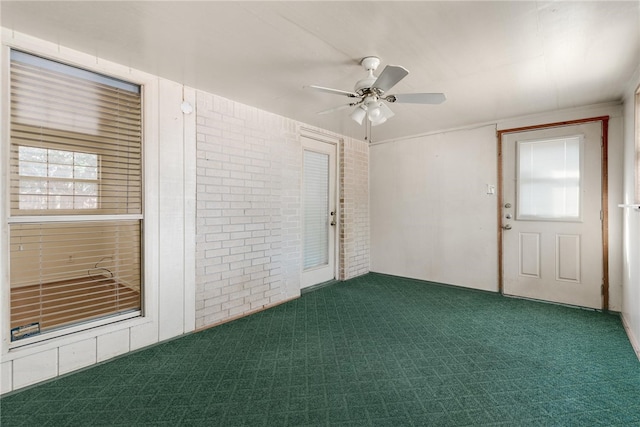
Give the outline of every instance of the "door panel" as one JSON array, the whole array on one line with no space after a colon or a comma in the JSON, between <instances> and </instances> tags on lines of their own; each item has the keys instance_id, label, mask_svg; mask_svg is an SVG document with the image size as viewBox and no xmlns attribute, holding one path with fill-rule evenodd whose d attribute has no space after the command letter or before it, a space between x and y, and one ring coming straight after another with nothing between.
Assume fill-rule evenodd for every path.
<instances>
[{"instance_id":1,"label":"door panel","mask_svg":"<svg viewBox=\"0 0 640 427\"><path fill-rule=\"evenodd\" d=\"M520 275L529 277L540 278L540 233L520 233L520 253L519 251L520 259L519 263L520 267Z\"/></svg>"},{"instance_id":2,"label":"door panel","mask_svg":"<svg viewBox=\"0 0 640 427\"><path fill-rule=\"evenodd\" d=\"M502 232L503 252L503 294L594 308L602 308L601 288L603 277L603 259L601 209L601 130L599 122L576 125L509 134L505 134L502 139L503 179Z\"/></svg>"},{"instance_id":3,"label":"door panel","mask_svg":"<svg viewBox=\"0 0 640 427\"><path fill-rule=\"evenodd\" d=\"M303 267L301 288L303 288L331 280L335 278L335 233L337 220L335 195L336 179L336 146L332 144L318 141L303 137L303 261Z\"/></svg>"}]
</instances>

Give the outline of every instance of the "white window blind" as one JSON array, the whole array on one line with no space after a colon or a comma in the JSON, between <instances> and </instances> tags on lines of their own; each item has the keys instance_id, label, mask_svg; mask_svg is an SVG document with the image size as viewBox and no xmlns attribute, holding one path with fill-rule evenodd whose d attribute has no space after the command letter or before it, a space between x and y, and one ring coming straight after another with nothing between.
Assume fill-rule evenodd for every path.
<instances>
[{"instance_id":1,"label":"white window blind","mask_svg":"<svg viewBox=\"0 0 640 427\"><path fill-rule=\"evenodd\" d=\"M141 239L140 220L127 221L99 221L10 224L11 315L11 329L19 331L21 327L37 323L43 332L79 322L140 310L141 281L139 272L141 267Z\"/></svg>"},{"instance_id":2,"label":"white window blind","mask_svg":"<svg viewBox=\"0 0 640 427\"><path fill-rule=\"evenodd\" d=\"M140 88L114 79L12 50L11 73L11 215L35 215L87 214L91 210L101 214L140 214L142 210L141 153L141 103ZM82 197L99 195L96 203L80 203ZM88 177L99 177L98 183L82 182Z\"/></svg>"},{"instance_id":3,"label":"white window blind","mask_svg":"<svg viewBox=\"0 0 640 427\"><path fill-rule=\"evenodd\" d=\"M142 215L142 129L141 88L137 85L17 51L12 51L10 72L11 92L9 236L10 243L11 331L12 341L73 325L133 312L140 313L142 305L141 255Z\"/></svg>"},{"instance_id":4,"label":"white window blind","mask_svg":"<svg viewBox=\"0 0 640 427\"><path fill-rule=\"evenodd\" d=\"M518 219L533 219L578 220L580 216L581 151L581 142L579 136L567 138L535 141L519 141L518 146L518 199L517 211Z\"/></svg>"},{"instance_id":5,"label":"white window blind","mask_svg":"<svg viewBox=\"0 0 640 427\"><path fill-rule=\"evenodd\" d=\"M304 155L304 170L303 174L304 188L304 260L303 264L304 270L328 264L328 249L329 208L329 155L305 150Z\"/></svg>"}]
</instances>

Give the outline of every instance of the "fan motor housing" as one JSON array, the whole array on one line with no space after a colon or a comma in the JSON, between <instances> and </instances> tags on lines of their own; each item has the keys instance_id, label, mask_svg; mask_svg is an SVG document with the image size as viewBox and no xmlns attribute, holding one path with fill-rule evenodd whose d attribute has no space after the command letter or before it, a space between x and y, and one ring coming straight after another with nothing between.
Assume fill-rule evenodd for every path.
<instances>
[{"instance_id":1,"label":"fan motor housing","mask_svg":"<svg viewBox=\"0 0 640 427\"><path fill-rule=\"evenodd\" d=\"M363 68L368 72L368 76L360 80L355 84L354 88L354 92L355 92L362 96L369 95L379 95L381 94L374 90L373 91L371 87L378 78L372 74L377 69L381 62L379 58L374 56L369 56L363 58L360 63Z\"/></svg>"},{"instance_id":2,"label":"fan motor housing","mask_svg":"<svg viewBox=\"0 0 640 427\"><path fill-rule=\"evenodd\" d=\"M374 76L370 76L360 80L355 84L354 88L354 92L355 92L361 95L365 94L371 87L376 80L377 78Z\"/></svg>"}]
</instances>

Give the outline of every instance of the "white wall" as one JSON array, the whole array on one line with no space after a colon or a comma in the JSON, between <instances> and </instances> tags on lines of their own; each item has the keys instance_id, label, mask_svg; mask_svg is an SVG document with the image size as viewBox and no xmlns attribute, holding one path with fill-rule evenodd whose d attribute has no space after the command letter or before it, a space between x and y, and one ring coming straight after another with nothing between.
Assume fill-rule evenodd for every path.
<instances>
[{"instance_id":1,"label":"white wall","mask_svg":"<svg viewBox=\"0 0 640 427\"><path fill-rule=\"evenodd\" d=\"M497 185L495 125L488 125L474 129L453 131L372 145L370 153L371 219L371 271L486 290L497 291L497 197L486 193L487 184Z\"/></svg>"},{"instance_id":2,"label":"white wall","mask_svg":"<svg viewBox=\"0 0 640 427\"><path fill-rule=\"evenodd\" d=\"M486 184L497 185L497 143L496 130L610 115L608 160L609 174L609 234L610 310L620 311L622 306L622 211L616 206L622 199L622 165L623 161L622 110L619 104L606 104L544 113L532 116L501 120L493 124L379 143L372 145L370 170L371 194L371 271L493 291L498 290L497 275L497 198L486 194Z\"/></svg>"},{"instance_id":3,"label":"white wall","mask_svg":"<svg viewBox=\"0 0 640 427\"><path fill-rule=\"evenodd\" d=\"M623 262L622 311L623 322L628 335L637 355L640 359L640 211L636 209L623 208L624 250ZM635 126L640 126L640 124L635 123L634 115L638 117L635 108L635 91L640 83L640 66L625 94L624 107L624 196L621 203L627 204L636 203L634 194L636 146L636 139L640 135L636 135Z\"/></svg>"}]
</instances>

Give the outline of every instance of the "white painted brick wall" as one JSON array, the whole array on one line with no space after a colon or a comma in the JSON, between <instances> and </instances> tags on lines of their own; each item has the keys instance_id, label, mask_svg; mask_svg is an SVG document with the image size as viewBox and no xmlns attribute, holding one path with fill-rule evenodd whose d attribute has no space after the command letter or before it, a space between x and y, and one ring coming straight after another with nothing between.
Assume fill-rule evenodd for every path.
<instances>
[{"instance_id":1,"label":"white painted brick wall","mask_svg":"<svg viewBox=\"0 0 640 427\"><path fill-rule=\"evenodd\" d=\"M301 123L203 92L197 92L197 191L196 256L196 327L201 328L249 313L299 295L300 290L302 237L301 204L302 149L299 135ZM340 146L340 188L341 210L339 279L343 280L367 273L369 268L368 144L347 138Z\"/></svg>"},{"instance_id":2,"label":"white painted brick wall","mask_svg":"<svg viewBox=\"0 0 640 427\"><path fill-rule=\"evenodd\" d=\"M300 200L301 149L296 122L204 92L197 93L197 202L196 259L196 327L200 328L261 309L299 294L301 247Z\"/></svg>"},{"instance_id":3,"label":"white painted brick wall","mask_svg":"<svg viewBox=\"0 0 640 427\"><path fill-rule=\"evenodd\" d=\"M340 244L339 277L341 281L365 274L369 271L369 145L365 142L346 138L340 146Z\"/></svg>"}]
</instances>

